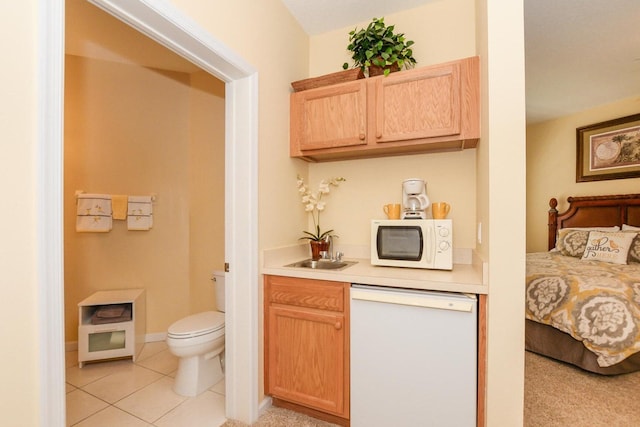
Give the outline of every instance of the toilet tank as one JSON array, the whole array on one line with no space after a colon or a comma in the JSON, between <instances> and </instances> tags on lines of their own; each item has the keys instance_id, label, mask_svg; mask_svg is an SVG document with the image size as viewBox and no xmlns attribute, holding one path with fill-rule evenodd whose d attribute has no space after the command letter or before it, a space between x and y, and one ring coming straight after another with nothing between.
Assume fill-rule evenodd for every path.
<instances>
[{"instance_id":1,"label":"toilet tank","mask_svg":"<svg viewBox=\"0 0 640 427\"><path fill-rule=\"evenodd\" d=\"M216 301L216 309L221 312L225 312L225 271L214 271L212 275L212 279L214 284L214 289Z\"/></svg>"}]
</instances>

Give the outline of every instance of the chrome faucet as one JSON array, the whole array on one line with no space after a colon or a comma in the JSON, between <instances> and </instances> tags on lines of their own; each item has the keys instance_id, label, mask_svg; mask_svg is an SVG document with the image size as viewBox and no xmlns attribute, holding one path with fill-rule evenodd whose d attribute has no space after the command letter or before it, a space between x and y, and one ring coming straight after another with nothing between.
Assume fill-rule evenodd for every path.
<instances>
[{"instance_id":1,"label":"chrome faucet","mask_svg":"<svg viewBox=\"0 0 640 427\"><path fill-rule=\"evenodd\" d=\"M327 253L327 258L332 261L334 260L333 253L333 236L331 235L326 235L324 239L329 245Z\"/></svg>"},{"instance_id":2,"label":"chrome faucet","mask_svg":"<svg viewBox=\"0 0 640 427\"><path fill-rule=\"evenodd\" d=\"M329 242L329 250L325 252L323 257L324 259L328 259L333 262L333 261L337 261L338 262L342 261L343 253L339 251L334 252L334 237L333 235L329 235L324 238L325 242Z\"/></svg>"}]
</instances>

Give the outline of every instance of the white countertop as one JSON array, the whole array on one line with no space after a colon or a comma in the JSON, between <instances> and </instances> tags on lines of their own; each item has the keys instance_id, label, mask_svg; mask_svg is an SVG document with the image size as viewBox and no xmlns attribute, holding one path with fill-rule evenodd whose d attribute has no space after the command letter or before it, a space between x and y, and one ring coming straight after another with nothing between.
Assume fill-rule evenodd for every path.
<instances>
[{"instance_id":1,"label":"white countertop","mask_svg":"<svg viewBox=\"0 0 640 427\"><path fill-rule=\"evenodd\" d=\"M309 258L308 247L304 245L297 245L288 247L264 250L261 274L346 282L393 287L427 290L456 292L478 294L488 294L488 288L484 273L486 269L483 263L474 256L470 263L454 263L452 271L372 266L369 258L362 257L363 251L356 250L351 252L355 257L349 257L350 252L345 249L344 261L353 261L357 263L342 270L324 270L305 268L286 267L286 265Z\"/></svg>"}]
</instances>

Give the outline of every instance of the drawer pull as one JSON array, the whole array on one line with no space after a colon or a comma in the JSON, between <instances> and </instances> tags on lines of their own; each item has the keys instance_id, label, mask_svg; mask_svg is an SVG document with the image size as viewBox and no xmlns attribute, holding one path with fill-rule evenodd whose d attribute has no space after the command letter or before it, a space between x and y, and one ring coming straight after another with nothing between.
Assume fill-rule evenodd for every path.
<instances>
[{"instance_id":1,"label":"drawer pull","mask_svg":"<svg viewBox=\"0 0 640 427\"><path fill-rule=\"evenodd\" d=\"M93 331L88 333L91 334L97 334L114 332L123 331L124 333L124 329L113 328L110 328L106 329L96 329Z\"/></svg>"},{"instance_id":2,"label":"drawer pull","mask_svg":"<svg viewBox=\"0 0 640 427\"><path fill-rule=\"evenodd\" d=\"M335 325L334 323L335 329L340 330L342 327L342 323L338 321L337 323L336 321Z\"/></svg>"}]
</instances>

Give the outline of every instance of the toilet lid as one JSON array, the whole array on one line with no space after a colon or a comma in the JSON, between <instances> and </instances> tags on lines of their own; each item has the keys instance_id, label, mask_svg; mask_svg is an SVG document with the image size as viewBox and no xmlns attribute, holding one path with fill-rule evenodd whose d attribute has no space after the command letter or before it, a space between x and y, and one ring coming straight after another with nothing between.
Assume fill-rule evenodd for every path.
<instances>
[{"instance_id":1,"label":"toilet lid","mask_svg":"<svg viewBox=\"0 0 640 427\"><path fill-rule=\"evenodd\" d=\"M175 337L201 335L212 332L224 328L225 324L225 316L223 312L208 311L189 316L177 321L170 326L168 330L168 334Z\"/></svg>"}]
</instances>

